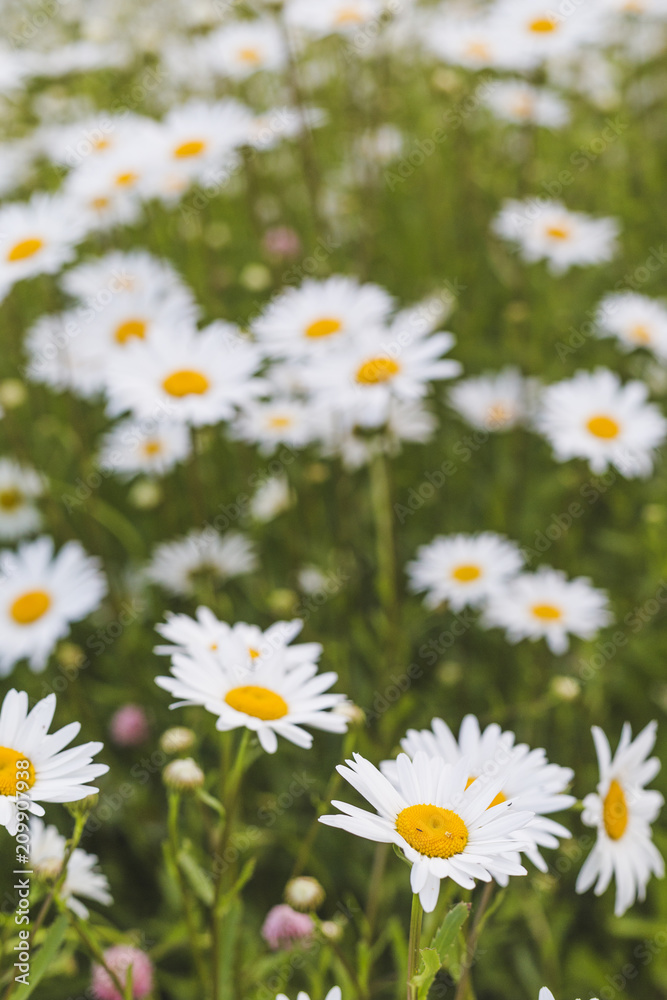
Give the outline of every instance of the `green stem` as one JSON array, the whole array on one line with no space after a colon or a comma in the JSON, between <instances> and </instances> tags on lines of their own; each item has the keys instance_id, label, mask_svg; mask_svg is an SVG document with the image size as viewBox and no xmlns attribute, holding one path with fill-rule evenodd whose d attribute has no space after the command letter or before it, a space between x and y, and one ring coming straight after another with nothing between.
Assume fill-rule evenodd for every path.
<instances>
[{"instance_id":1,"label":"green stem","mask_svg":"<svg viewBox=\"0 0 667 1000\"><path fill-rule=\"evenodd\" d=\"M374 459L370 468L370 484L372 507L376 532L377 578L377 592L388 620L390 631L396 622L397 596L397 584L396 561L391 488L386 458L381 452Z\"/></svg>"},{"instance_id":2,"label":"green stem","mask_svg":"<svg viewBox=\"0 0 667 1000\"><path fill-rule=\"evenodd\" d=\"M418 970L420 955L420 947L423 910L418 894L413 894L411 912L408 951L407 994L407 1000L417 1000L417 987L412 984L412 980Z\"/></svg>"},{"instance_id":3,"label":"green stem","mask_svg":"<svg viewBox=\"0 0 667 1000\"><path fill-rule=\"evenodd\" d=\"M177 791L172 791L169 796L168 811L168 832L171 857L183 901L185 918L196 970L202 990L202 996L206 992L208 978L198 934L196 911L185 879L178 862L179 845L178 830L178 821L180 802L180 796Z\"/></svg>"},{"instance_id":4,"label":"green stem","mask_svg":"<svg viewBox=\"0 0 667 1000\"><path fill-rule=\"evenodd\" d=\"M458 983L454 1000L465 1000L470 976L470 971L474 958L481 930L482 920L493 894L495 884L492 880L486 884L467 939L462 973Z\"/></svg>"},{"instance_id":5,"label":"green stem","mask_svg":"<svg viewBox=\"0 0 667 1000\"><path fill-rule=\"evenodd\" d=\"M113 982L114 986L121 996L126 996L126 987L121 982L118 976L107 964L102 951L98 944L92 939L78 917L71 912L61 900L60 904L63 912L68 915L72 926L88 953L104 970Z\"/></svg>"}]
</instances>

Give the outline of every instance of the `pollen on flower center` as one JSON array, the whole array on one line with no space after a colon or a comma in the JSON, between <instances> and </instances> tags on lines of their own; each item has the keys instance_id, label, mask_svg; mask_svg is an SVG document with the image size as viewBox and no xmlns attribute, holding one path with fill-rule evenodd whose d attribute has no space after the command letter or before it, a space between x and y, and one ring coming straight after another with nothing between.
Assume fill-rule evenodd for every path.
<instances>
[{"instance_id":1,"label":"pollen on flower center","mask_svg":"<svg viewBox=\"0 0 667 1000\"><path fill-rule=\"evenodd\" d=\"M306 328L305 335L310 338L315 339L332 335L341 331L342 327L342 322L335 318L329 318L325 317L313 322Z\"/></svg>"},{"instance_id":2,"label":"pollen on flower center","mask_svg":"<svg viewBox=\"0 0 667 1000\"><path fill-rule=\"evenodd\" d=\"M265 687L252 685L246 685L229 690L225 696L224 701L232 708L238 711L265 721L275 720L283 717L288 714L289 708L287 702L277 693Z\"/></svg>"},{"instance_id":3,"label":"pollen on flower center","mask_svg":"<svg viewBox=\"0 0 667 1000\"><path fill-rule=\"evenodd\" d=\"M636 324L631 331L631 338L636 342L642 344L650 344L651 340L651 336L649 328L642 324Z\"/></svg>"},{"instance_id":4,"label":"pollen on flower center","mask_svg":"<svg viewBox=\"0 0 667 1000\"><path fill-rule=\"evenodd\" d=\"M98 211L102 211L108 207L110 203L109 197L101 196L100 197L96 197L91 200L90 205L94 209Z\"/></svg>"},{"instance_id":5,"label":"pollen on flower center","mask_svg":"<svg viewBox=\"0 0 667 1000\"><path fill-rule=\"evenodd\" d=\"M115 331L114 336L116 341L120 344L125 344L131 338L145 339L147 325L145 321L138 319L130 319L118 325Z\"/></svg>"},{"instance_id":6,"label":"pollen on flower center","mask_svg":"<svg viewBox=\"0 0 667 1000\"><path fill-rule=\"evenodd\" d=\"M34 785L36 778L33 765L25 756L12 748L0 747L0 795L13 796L17 794L17 783L23 782L30 788ZM21 793L25 792L25 788L22 784Z\"/></svg>"},{"instance_id":7,"label":"pollen on flower center","mask_svg":"<svg viewBox=\"0 0 667 1000\"><path fill-rule=\"evenodd\" d=\"M556 606L547 603L534 605L531 610L535 617L544 621L556 621L562 618L562 610Z\"/></svg>"},{"instance_id":8,"label":"pollen on flower center","mask_svg":"<svg viewBox=\"0 0 667 1000\"><path fill-rule=\"evenodd\" d=\"M39 238L30 238L15 244L9 251L7 255L7 261L14 262L24 260L33 256L41 250L44 245L44 241Z\"/></svg>"},{"instance_id":9,"label":"pollen on flower center","mask_svg":"<svg viewBox=\"0 0 667 1000\"><path fill-rule=\"evenodd\" d=\"M392 359L384 357L377 357L369 360L363 363L357 371L356 376L357 383L368 385L374 385L383 383L389 381L400 372L400 365Z\"/></svg>"},{"instance_id":10,"label":"pollen on flower center","mask_svg":"<svg viewBox=\"0 0 667 1000\"><path fill-rule=\"evenodd\" d=\"M147 440L144 445L144 451L147 456L153 456L161 452L162 448L161 442L158 440Z\"/></svg>"},{"instance_id":11,"label":"pollen on flower center","mask_svg":"<svg viewBox=\"0 0 667 1000\"><path fill-rule=\"evenodd\" d=\"M51 605L51 597L46 591L40 590L34 590L23 594L14 600L10 607L10 614L16 624L23 625L28 625L32 624L41 618L49 609Z\"/></svg>"},{"instance_id":12,"label":"pollen on flower center","mask_svg":"<svg viewBox=\"0 0 667 1000\"><path fill-rule=\"evenodd\" d=\"M617 437L620 431L620 426L617 421L605 415L597 415L588 420L586 426L590 433L599 438L607 440L611 440Z\"/></svg>"},{"instance_id":13,"label":"pollen on flower center","mask_svg":"<svg viewBox=\"0 0 667 1000\"><path fill-rule=\"evenodd\" d=\"M466 47L467 53L471 56L483 59L488 59L490 56L490 50L488 45L481 41L470 41Z\"/></svg>"},{"instance_id":14,"label":"pollen on flower center","mask_svg":"<svg viewBox=\"0 0 667 1000\"><path fill-rule=\"evenodd\" d=\"M202 373L192 370L180 370L169 375L163 382L163 387L168 394L178 398L184 397L188 395L203 395L208 391L210 384L208 380Z\"/></svg>"},{"instance_id":15,"label":"pollen on flower center","mask_svg":"<svg viewBox=\"0 0 667 1000\"><path fill-rule=\"evenodd\" d=\"M546 233L550 238L558 240L565 240L569 238L570 230L563 226L551 226L546 229Z\"/></svg>"},{"instance_id":16,"label":"pollen on flower center","mask_svg":"<svg viewBox=\"0 0 667 1000\"><path fill-rule=\"evenodd\" d=\"M621 786L616 780L612 780L603 804L603 820L605 829L611 840L619 840L623 835L628 824L629 816L625 794Z\"/></svg>"},{"instance_id":17,"label":"pollen on flower center","mask_svg":"<svg viewBox=\"0 0 667 1000\"><path fill-rule=\"evenodd\" d=\"M254 660L260 657L261 655L260 651L256 648L250 647L248 651L250 656L252 660Z\"/></svg>"},{"instance_id":18,"label":"pollen on flower center","mask_svg":"<svg viewBox=\"0 0 667 1000\"><path fill-rule=\"evenodd\" d=\"M138 175L132 172L125 172L116 176L115 181L116 185L122 187L129 187L135 184L138 179Z\"/></svg>"},{"instance_id":19,"label":"pollen on flower center","mask_svg":"<svg viewBox=\"0 0 667 1000\"><path fill-rule=\"evenodd\" d=\"M268 422L271 429L277 429L275 430L283 429L289 427L292 423L291 417L283 416L275 416L270 418Z\"/></svg>"},{"instance_id":20,"label":"pollen on flower center","mask_svg":"<svg viewBox=\"0 0 667 1000\"><path fill-rule=\"evenodd\" d=\"M362 23L363 18L358 9L351 6L340 9L335 18L335 23L340 26L346 24Z\"/></svg>"},{"instance_id":21,"label":"pollen on flower center","mask_svg":"<svg viewBox=\"0 0 667 1000\"><path fill-rule=\"evenodd\" d=\"M261 53L257 48L251 47L246 47L238 50L238 58L244 62L255 65L261 62Z\"/></svg>"},{"instance_id":22,"label":"pollen on flower center","mask_svg":"<svg viewBox=\"0 0 667 1000\"><path fill-rule=\"evenodd\" d=\"M496 805L500 804L508 800L502 791L496 795L487 808L489 809ZM466 785L466 790L473 784L476 779L477 778L472 776L468 778Z\"/></svg>"},{"instance_id":23,"label":"pollen on flower center","mask_svg":"<svg viewBox=\"0 0 667 1000\"><path fill-rule=\"evenodd\" d=\"M396 830L410 846L420 853L429 857L448 858L463 851L468 841L468 830L460 816L451 810L429 804L417 804L403 809L396 818Z\"/></svg>"},{"instance_id":24,"label":"pollen on flower center","mask_svg":"<svg viewBox=\"0 0 667 1000\"><path fill-rule=\"evenodd\" d=\"M23 496L19 490L13 488L1 491L0 492L0 508L4 511L12 511L19 507L23 501Z\"/></svg>"},{"instance_id":25,"label":"pollen on flower center","mask_svg":"<svg viewBox=\"0 0 667 1000\"><path fill-rule=\"evenodd\" d=\"M202 140L191 140L183 143L176 147L173 152L174 158L183 159L194 157L199 155L206 149L206 143Z\"/></svg>"},{"instance_id":26,"label":"pollen on flower center","mask_svg":"<svg viewBox=\"0 0 667 1000\"><path fill-rule=\"evenodd\" d=\"M528 25L531 32L542 34L550 33L556 31L558 27L558 22L547 16L535 19Z\"/></svg>"},{"instance_id":27,"label":"pollen on flower center","mask_svg":"<svg viewBox=\"0 0 667 1000\"><path fill-rule=\"evenodd\" d=\"M473 564L462 564L453 569L451 575L454 579L461 583L468 583L480 578L482 574L480 567Z\"/></svg>"}]
</instances>

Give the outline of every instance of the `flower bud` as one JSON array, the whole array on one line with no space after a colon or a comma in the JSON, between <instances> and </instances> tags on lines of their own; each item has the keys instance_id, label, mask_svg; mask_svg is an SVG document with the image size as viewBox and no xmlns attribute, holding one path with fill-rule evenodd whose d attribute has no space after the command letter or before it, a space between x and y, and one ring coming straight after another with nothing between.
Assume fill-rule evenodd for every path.
<instances>
[{"instance_id":1,"label":"flower bud","mask_svg":"<svg viewBox=\"0 0 667 1000\"><path fill-rule=\"evenodd\" d=\"M168 788L178 791L185 792L193 791L203 786L205 777L203 772L193 758L179 758L168 763L163 771L163 781Z\"/></svg>"},{"instance_id":2,"label":"flower bud","mask_svg":"<svg viewBox=\"0 0 667 1000\"><path fill-rule=\"evenodd\" d=\"M307 876L301 876L292 879L287 883L284 894L286 902L296 910L306 912L313 911L319 908L325 899L325 892L322 886L315 878Z\"/></svg>"},{"instance_id":3,"label":"flower bud","mask_svg":"<svg viewBox=\"0 0 667 1000\"><path fill-rule=\"evenodd\" d=\"M194 731L186 727L178 726L169 729L164 732L160 739L160 747L165 753L172 754L180 753L188 750L192 748L195 742L196 738Z\"/></svg>"}]
</instances>

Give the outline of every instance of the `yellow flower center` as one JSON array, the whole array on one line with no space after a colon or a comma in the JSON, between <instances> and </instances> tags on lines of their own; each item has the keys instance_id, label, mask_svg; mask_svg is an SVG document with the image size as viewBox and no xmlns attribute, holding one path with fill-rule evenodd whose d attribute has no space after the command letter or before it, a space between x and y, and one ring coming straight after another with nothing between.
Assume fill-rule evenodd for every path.
<instances>
[{"instance_id":1,"label":"yellow flower center","mask_svg":"<svg viewBox=\"0 0 667 1000\"><path fill-rule=\"evenodd\" d=\"M463 851L468 841L468 829L458 814L448 809L428 804L417 804L403 809L396 818L396 830L406 840L409 845L421 854L430 857L448 858Z\"/></svg>"},{"instance_id":2,"label":"yellow flower center","mask_svg":"<svg viewBox=\"0 0 667 1000\"><path fill-rule=\"evenodd\" d=\"M23 625L28 625L32 624L41 618L49 609L52 604L50 595L46 592L42 590L35 590L26 593L15 599L10 608L10 614L16 624Z\"/></svg>"},{"instance_id":3,"label":"yellow flower center","mask_svg":"<svg viewBox=\"0 0 667 1000\"><path fill-rule=\"evenodd\" d=\"M39 238L29 238L15 244L9 251L7 255L7 261L14 262L24 260L33 256L41 250L44 245L44 241Z\"/></svg>"},{"instance_id":4,"label":"yellow flower center","mask_svg":"<svg viewBox=\"0 0 667 1000\"><path fill-rule=\"evenodd\" d=\"M487 808L489 809L508 800L502 791L496 795ZM468 778L466 785L466 789L470 787L474 782L476 778L472 776Z\"/></svg>"},{"instance_id":5,"label":"yellow flower center","mask_svg":"<svg viewBox=\"0 0 667 1000\"><path fill-rule=\"evenodd\" d=\"M124 344L131 338L145 339L147 325L145 321L138 319L130 319L118 325L115 331L114 336L117 343Z\"/></svg>"},{"instance_id":6,"label":"yellow flower center","mask_svg":"<svg viewBox=\"0 0 667 1000\"><path fill-rule=\"evenodd\" d=\"M565 240L569 238L571 232L565 227L552 226L547 228L546 232L549 237L556 240Z\"/></svg>"},{"instance_id":7,"label":"yellow flower center","mask_svg":"<svg viewBox=\"0 0 667 1000\"><path fill-rule=\"evenodd\" d=\"M340 8L337 14L335 20L336 25L342 26L340 25L359 23L363 22L363 17L358 9L351 6Z\"/></svg>"},{"instance_id":8,"label":"yellow flower center","mask_svg":"<svg viewBox=\"0 0 667 1000\"><path fill-rule=\"evenodd\" d=\"M248 651L251 658L252 659L254 660L260 657L261 654L259 650L251 647Z\"/></svg>"},{"instance_id":9,"label":"yellow flower center","mask_svg":"<svg viewBox=\"0 0 667 1000\"><path fill-rule=\"evenodd\" d=\"M289 708L287 702L278 694L264 687L252 685L247 685L231 689L225 696L225 702L234 709L250 716L266 721L279 719L287 715Z\"/></svg>"},{"instance_id":10,"label":"yellow flower center","mask_svg":"<svg viewBox=\"0 0 667 1000\"><path fill-rule=\"evenodd\" d=\"M588 420L586 427L590 433L599 438L607 440L611 440L617 437L620 431L620 426L617 421L605 415L597 415Z\"/></svg>"},{"instance_id":11,"label":"yellow flower center","mask_svg":"<svg viewBox=\"0 0 667 1000\"><path fill-rule=\"evenodd\" d=\"M22 783L20 794L26 793L25 784L30 788L34 785L36 778L33 765L25 756L11 748L0 747L0 795L13 796L17 794L17 784Z\"/></svg>"},{"instance_id":12,"label":"yellow flower center","mask_svg":"<svg viewBox=\"0 0 667 1000\"><path fill-rule=\"evenodd\" d=\"M452 570L451 576L460 583L468 583L477 579L482 575L481 570L478 566L471 564L462 564Z\"/></svg>"},{"instance_id":13,"label":"yellow flower center","mask_svg":"<svg viewBox=\"0 0 667 1000\"><path fill-rule=\"evenodd\" d=\"M163 387L167 393L172 396L180 398L190 395L203 395L208 391L210 384L207 378L199 372L191 370L183 370L172 373L163 382Z\"/></svg>"},{"instance_id":14,"label":"yellow flower center","mask_svg":"<svg viewBox=\"0 0 667 1000\"><path fill-rule=\"evenodd\" d=\"M472 41L467 44L466 49L467 53L472 57L487 60L490 56L490 50L488 45L481 41Z\"/></svg>"},{"instance_id":15,"label":"yellow flower center","mask_svg":"<svg viewBox=\"0 0 667 1000\"><path fill-rule=\"evenodd\" d=\"M101 151L108 148L110 144L109 140L105 138L100 138L93 141L92 146L97 151Z\"/></svg>"},{"instance_id":16,"label":"yellow flower center","mask_svg":"<svg viewBox=\"0 0 667 1000\"><path fill-rule=\"evenodd\" d=\"M161 441L153 439L145 442L144 447L144 451L147 456L153 456L159 454L162 449Z\"/></svg>"},{"instance_id":17,"label":"yellow flower center","mask_svg":"<svg viewBox=\"0 0 667 1000\"><path fill-rule=\"evenodd\" d=\"M363 363L357 371L356 376L357 383L367 385L375 385L387 382L400 372L400 365L392 359L384 357L377 357L369 360Z\"/></svg>"},{"instance_id":18,"label":"yellow flower center","mask_svg":"<svg viewBox=\"0 0 667 1000\"><path fill-rule=\"evenodd\" d=\"M306 328L305 335L310 338L315 339L328 336L340 332L342 328L342 324L340 320L333 318L323 318L313 322Z\"/></svg>"},{"instance_id":19,"label":"yellow flower center","mask_svg":"<svg viewBox=\"0 0 667 1000\"><path fill-rule=\"evenodd\" d=\"M512 415L510 409L501 403L496 403L489 407L487 413L487 423L490 428L501 426L508 422Z\"/></svg>"},{"instance_id":20,"label":"yellow flower center","mask_svg":"<svg viewBox=\"0 0 667 1000\"><path fill-rule=\"evenodd\" d=\"M535 33L542 34L547 34L556 31L558 27L558 22L552 18L545 16L533 20L529 25L529 30Z\"/></svg>"},{"instance_id":21,"label":"yellow flower center","mask_svg":"<svg viewBox=\"0 0 667 1000\"><path fill-rule=\"evenodd\" d=\"M561 609L551 604L537 604L532 607L532 613L539 619L546 622L551 621L556 621L562 618L562 613Z\"/></svg>"},{"instance_id":22,"label":"yellow flower center","mask_svg":"<svg viewBox=\"0 0 667 1000\"><path fill-rule=\"evenodd\" d=\"M11 488L0 492L0 508L4 511L13 511L23 503L23 495L17 488Z\"/></svg>"},{"instance_id":23,"label":"yellow flower center","mask_svg":"<svg viewBox=\"0 0 667 1000\"><path fill-rule=\"evenodd\" d=\"M651 340L651 334L649 328L642 324L636 324L630 332L631 339L640 344L650 344Z\"/></svg>"},{"instance_id":24,"label":"yellow flower center","mask_svg":"<svg viewBox=\"0 0 667 1000\"><path fill-rule=\"evenodd\" d=\"M129 187L135 184L138 179L138 175L136 173L128 171L120 174L116 176L115 181L116 185L122 187Z\"/></svg>"},{"instance_id":25,"label":"yellow flower center","mask_svg":"<svg viewBox=\"0 0 667 1000\"><path fill-rule=\"evenodd\" d=\"M284 429L292 425L292 418L285 416L274 416L269 419L268 424L271 429Z\"/></svg>"},{"instance_id":26,"label":"yellow flower center","mask_svg":"<svg viewBox=\"0 0 667 1000\"><path fill-rule=\"evenodd\" d=\"M185 159L195 157L201 154L206 148L207 143L202 140L191 140L181 144L174 149L173 156L179 159Z\"/></svg>"},{"instance_id":27,"label":"yellow flower center","mask_svg":"<svg viewBox=\"0 0 667 1000\"><path fill-rule=\"evenodd\" d=\"M261 54L260 50L254 47L244 47L238 51L238 57L240 61L255 65L261 62Z\"/></svg>"},{"instance_id":28,"label":"yellow flower center","mask_svg":"<svg viewBox=\"0 0 667 1000\"><path fill-rule=\"evenodd\" d=\"M109 207L110 201L108 197L101 196L91 199L90 206L95 210L102 211Z\"/></svg>"},{"instance_id":29,"label":"yellow flower center","mask_svg":"<svg viewBox=\"0 0 667 1000\"><path fill-rule=\"evenodd\" d=\"M603 820L605 829L611 840L619 840L625 832L629 818L627 804L624 792L621 786L616 780L612 780L603 804Z\"/></svg>"}]
</instances>

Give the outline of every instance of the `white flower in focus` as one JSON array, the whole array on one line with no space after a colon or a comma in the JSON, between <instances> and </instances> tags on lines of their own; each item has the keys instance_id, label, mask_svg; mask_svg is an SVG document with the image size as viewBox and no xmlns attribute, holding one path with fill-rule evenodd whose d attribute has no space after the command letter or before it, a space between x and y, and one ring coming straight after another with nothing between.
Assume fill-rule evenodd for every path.
<instances>
[{"instance_id":1,"label":"white flower in focus","mask_svg":"<svg viewBox=\"0 0 667 1000\"><path fill-rule=\"evenodd\" d=\"M582 819L587 826L597 828L597 841L579 873L575 890L582 894L595 883L594 893L599 896L606 890L612 878L616 881L615 916L622 916L635 901L645 899L647 884L652 874L661 879L664 875L664 860L652 840L651 824L655 821L664 802L662 794L644 787L659 773L661 763L657 757L647 758L656 741L657 723L651 721L633 741L629 722L624 724L619 744L613 757L606 735L599 727L593 727L592 732L598 758L600 777L596 792L585 796Z\"/></svg>"}]
</instances>

